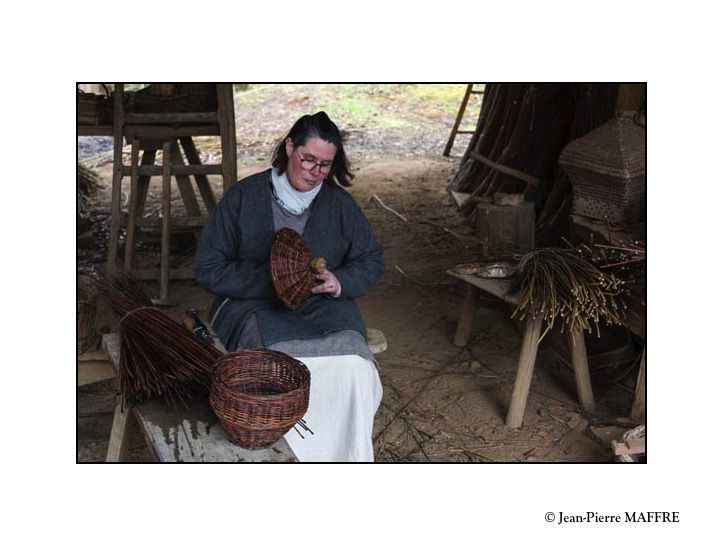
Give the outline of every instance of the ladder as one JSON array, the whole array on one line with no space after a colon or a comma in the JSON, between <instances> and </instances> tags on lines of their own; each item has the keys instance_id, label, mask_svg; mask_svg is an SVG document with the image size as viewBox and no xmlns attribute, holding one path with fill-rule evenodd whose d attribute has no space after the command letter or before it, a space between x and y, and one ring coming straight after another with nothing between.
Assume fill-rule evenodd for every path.
<instances>
[{"instance_id":1,"label":"ladder","mask_svg":"<svg viewBox=\"0 0 720 540\"><path fill-rule=\"evenodd\" d=\"M474 133L474 130L461 130L460 128L466 108L471 95L483 95L485 91L483 85L483 89L474 90L474 85L480 83L468 83L465 94L462 101L453 127L443 153L443 156L449 157L455 138L456 134L470 134Z\"/></svg>"}]
</instances>

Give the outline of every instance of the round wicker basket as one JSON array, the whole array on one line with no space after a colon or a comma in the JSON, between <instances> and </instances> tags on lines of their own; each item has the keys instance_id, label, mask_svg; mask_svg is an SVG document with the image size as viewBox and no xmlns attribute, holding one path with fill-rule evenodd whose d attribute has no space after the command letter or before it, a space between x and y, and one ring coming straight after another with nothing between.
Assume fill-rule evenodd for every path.
<instances>
[{"instance_id":1,"label":"round wicker basket","mask_svg":"<svg viewBox=\"0 0 720 540\"><path fill-rule=\"evenodd\" d=\"M268 447L277 441L303 417L308 407L310 383L310 372L304 364L283 353L262 349L230 353L219 359L213 368L210 404L229 436L230 441L246 449L258 449Z\"/></svg>"}]
</instances>

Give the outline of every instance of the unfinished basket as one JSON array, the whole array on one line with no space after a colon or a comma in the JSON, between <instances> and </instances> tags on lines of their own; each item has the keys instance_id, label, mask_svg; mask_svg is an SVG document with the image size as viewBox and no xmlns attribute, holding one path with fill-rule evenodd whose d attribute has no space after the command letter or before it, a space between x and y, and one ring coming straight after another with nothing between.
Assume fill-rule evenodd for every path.
<instances>
[{"instance_id":1,"label":"unfinished basket","mask_svg":"<svg viewBox=\"0 0 720 540\"><path fill-rule=\"evenodd\" d=\"M307 410L309 400L310 372L304 364L283 353L262 349L256 349L227 354L217 361L213 368L210 404L228 434L230 441L246 449L258 449L268 447L277 441L303 417Z\"/></svg>"},{"instance_id":2,"label":"unfinished basket","mask_svg":"<svg viewBox=\"0 0 720 540\"><path fill-rule=\"evenodd\" d=\"M316 282L316 275L326 270L326 262L322 257L313 258L310 250L301 236L294 230L287 228L282 228L277 232L271 249L270 266L272 281L279 298L289 308L295 310L302 306L309 295Z\"/></svg>"},{"instance_id":3,"label":"unfinished basket","mask_svg":"<svg viewBox=\"0 0 720 540\"><path fill-rule=\"evenodd\" d=\"M566 172L572 184L573 196L573 213L580 215L613 223L627 225L645 221L646 169L646 152L645 129L635 123L631 115L623 115L617 117L582 137L568 144L563 150L559 158L559 163Z\"/></svg>"}]
</instances>

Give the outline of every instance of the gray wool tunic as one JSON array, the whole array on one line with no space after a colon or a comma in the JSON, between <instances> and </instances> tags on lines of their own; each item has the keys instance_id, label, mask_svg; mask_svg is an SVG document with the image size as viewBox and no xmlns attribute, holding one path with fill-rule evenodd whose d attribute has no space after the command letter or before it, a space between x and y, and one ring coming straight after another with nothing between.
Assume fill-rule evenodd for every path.
<instances>
[{"instance_id":1,"label":"gray wool tunic","mask_svg":"<svg viewBox=\"0 0 720 540\"><path fill-rule=\"evenodd\" d=\"M341 294L337 299L327 295L312 295L300 309L291 311L281 303L273 288L269 267L270 250L276 229L288 225L295 229L301 228L303 219L278 218L278 208L273 202L270 169L237 182L224 196L204 229L194 262L195 280L205 289L217 295L209 316L215 331L228 350L252 347L272 347L296 356L355 354L372 358L363 339L353 338L365 335L365 327L354 299L367 294L383 274L382 248L375 239L368 221L355 201L346 191L329 180L324 183L308 212L302 235L314 255L325 257L328 268L341 283Z\"/></svg>"}]
</instances>

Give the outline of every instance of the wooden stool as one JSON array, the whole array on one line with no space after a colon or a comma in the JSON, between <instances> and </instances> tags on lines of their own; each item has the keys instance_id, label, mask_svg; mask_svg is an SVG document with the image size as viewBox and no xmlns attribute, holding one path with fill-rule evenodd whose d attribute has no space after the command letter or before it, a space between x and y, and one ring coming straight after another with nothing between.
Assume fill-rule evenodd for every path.
<instances>
[{"instance_id":1,"label":"wooden stool","mask_svg":"<svg viewBox=\"0 0 720 540\"><path fill-rule=\"evenodd\" d=\"M505 422L511 428L521 428L537 354L542 325L542 320L530 319L526 321L511 400ZM460 314L453 344L460 346L466 346L472 334L479 288L503 300L515 305L518 303L518 297L509 293L510 287L509 282L503 280L482 278L472 275L461 275L448 270L448 274L467 283L468 289ZM588 412L594 410L594 403L584 338L582 335L572 335L568 337L572 360L579 401L582 408Z\"/></svg>"}]
</instances>

